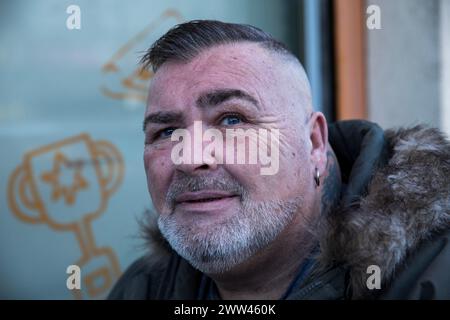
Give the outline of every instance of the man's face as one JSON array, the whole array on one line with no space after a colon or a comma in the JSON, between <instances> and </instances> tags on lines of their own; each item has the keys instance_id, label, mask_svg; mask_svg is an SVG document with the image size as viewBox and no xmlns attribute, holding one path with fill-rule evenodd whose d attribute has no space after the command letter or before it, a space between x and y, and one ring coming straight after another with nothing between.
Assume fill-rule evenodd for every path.
<instances>
[{"instance_id":1,"label":"man's face","mask_svg":"<svg viewBox=\"0 0 450 320\"><path fill-rule=\"evenodd\" d=\"M311 152L308 124L309 114L305 114L303 104L309 102L309 94L293 70L295 65L255 44L242 43L219 46L206 50L188 63L170 61L163 64L157 71L150 87L146 116L144 161L149 191L155 208L159 215L158 223L163 234L178 253L203 272L214 273L227 271L251 256L274 240L292 220L306 214L312 205L313 192ZM211 129L218 129L225 139L227 129L279 131L279 153L277 173L269 175L260 174L263 164L259 161L255 164L217 163L218 152L209 152L210 159L193 164L188 163L174 164L172 150L179 142L170 140L175 129L185 129L194 137L194 128L199 125L193 121L201 121L201 132ZM202 140L202 147L206 148L210 142ZM264 143L254 135L249 138ZM199 153L199 149L191 149L192 153ZM232 151L237 152L238 142ZM266 144L270 151L270 139Z\"/></svg>"}]
</instances>

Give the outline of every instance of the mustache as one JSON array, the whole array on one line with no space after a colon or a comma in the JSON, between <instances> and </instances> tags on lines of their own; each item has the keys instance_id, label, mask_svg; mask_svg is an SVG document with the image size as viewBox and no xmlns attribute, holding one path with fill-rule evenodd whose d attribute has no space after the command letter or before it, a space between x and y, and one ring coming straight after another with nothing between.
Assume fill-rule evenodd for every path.
<instances>
[{"instance_id":1,"label":"mustache","mask_svg":"<svg viewBox=\"0 0 450 320\"><path fill-rule=\"evenodd\" d=\"M212 190L223 191L238 195L239 195L241 199L247 194L246 189L235 179L225 174L210 176L212 175L189 175L184 173L175 177L168 190L166 198L166 202L174 207L175 199L181 194L187 192L195 192L203 190Z\"/></svg>"}]
</instances>

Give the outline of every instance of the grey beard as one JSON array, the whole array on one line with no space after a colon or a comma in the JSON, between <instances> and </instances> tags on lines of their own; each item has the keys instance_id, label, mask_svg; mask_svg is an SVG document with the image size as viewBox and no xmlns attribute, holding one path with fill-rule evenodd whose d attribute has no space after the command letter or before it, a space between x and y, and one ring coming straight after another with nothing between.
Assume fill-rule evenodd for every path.
<instances>
[{"instance_id":1,"label":"grey beard","mask_svg":"<svg viewBox=\"0 0 450 320\"><path fill-rule=\"evenodd\" d=\"M217 274L225 272L240 264L271 243L293 219L302 204L302 198L296 198L286 201L264 201L258 202L250 200L245 192L241 196L242 208L225 221L209 227L205 230L196 230L194 225L184 225L178 224L173 214L160 215L158 219L158 225L161 232L175 251L195 268L207 274Z\"/></svg>"}]
</instances>

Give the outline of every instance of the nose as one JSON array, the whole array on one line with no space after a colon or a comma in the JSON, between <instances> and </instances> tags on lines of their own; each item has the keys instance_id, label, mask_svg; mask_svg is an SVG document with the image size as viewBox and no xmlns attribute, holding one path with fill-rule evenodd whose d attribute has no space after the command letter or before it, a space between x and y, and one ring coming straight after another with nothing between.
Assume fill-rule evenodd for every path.
<instances>
[{"instance_id":1,"label":"nose","mask_svg":"<svg viewBox=\"0 0 450 320\"><path fill-rule=\"evenodd\" d=\"M176 165L176 169L185 173L189 174L202 173L209 170L216 170L218 166L217 161L216 161L213 156L211 159L202 159L202 161L198 163L183 163Z\"/></svg>"},{"instance_id":2,"label":"nose","mask_svg":"<svg viewBox=\"0 0 450 320\"><path fill-rule=\"evenodd\" d=\"M201 121L195 121L193 126L186 128L187 133L183 139L183 156L186 151L188 156L183 157L183 161L176 165L176 169L185 173L189 174L202 173L208 170L217 170L218 164L214 148L206 148L211 142L203 139L204 135L204 129Z\"/></svg>"}]
</instances>

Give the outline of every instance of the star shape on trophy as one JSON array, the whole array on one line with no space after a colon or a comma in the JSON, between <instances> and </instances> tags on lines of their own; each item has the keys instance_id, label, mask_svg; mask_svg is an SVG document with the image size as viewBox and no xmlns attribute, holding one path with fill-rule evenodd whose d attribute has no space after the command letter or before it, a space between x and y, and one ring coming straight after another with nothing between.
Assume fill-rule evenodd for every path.
<instances>
[{"instance_id":1,"label":"star shape on trophy","mask_svg":"<svg viewBox=\"0 0 450 320\"><path fill-rule=\"evenodd\" d=\"M69 161L64 154L58 152L54 154L53 167L50 171L42 173L41 178L45 183L51 184L52 188L52 200L56 202L63 196L66 204L73 205L76 199L77 192L88 187L88 183L82 175L81 172L82 166L79 161L77 162ZM62 182L62 173L68 173L64 170L72 170L71 179L71 183L66 183L67 181Z\"/></svg>"}]
</instances>

